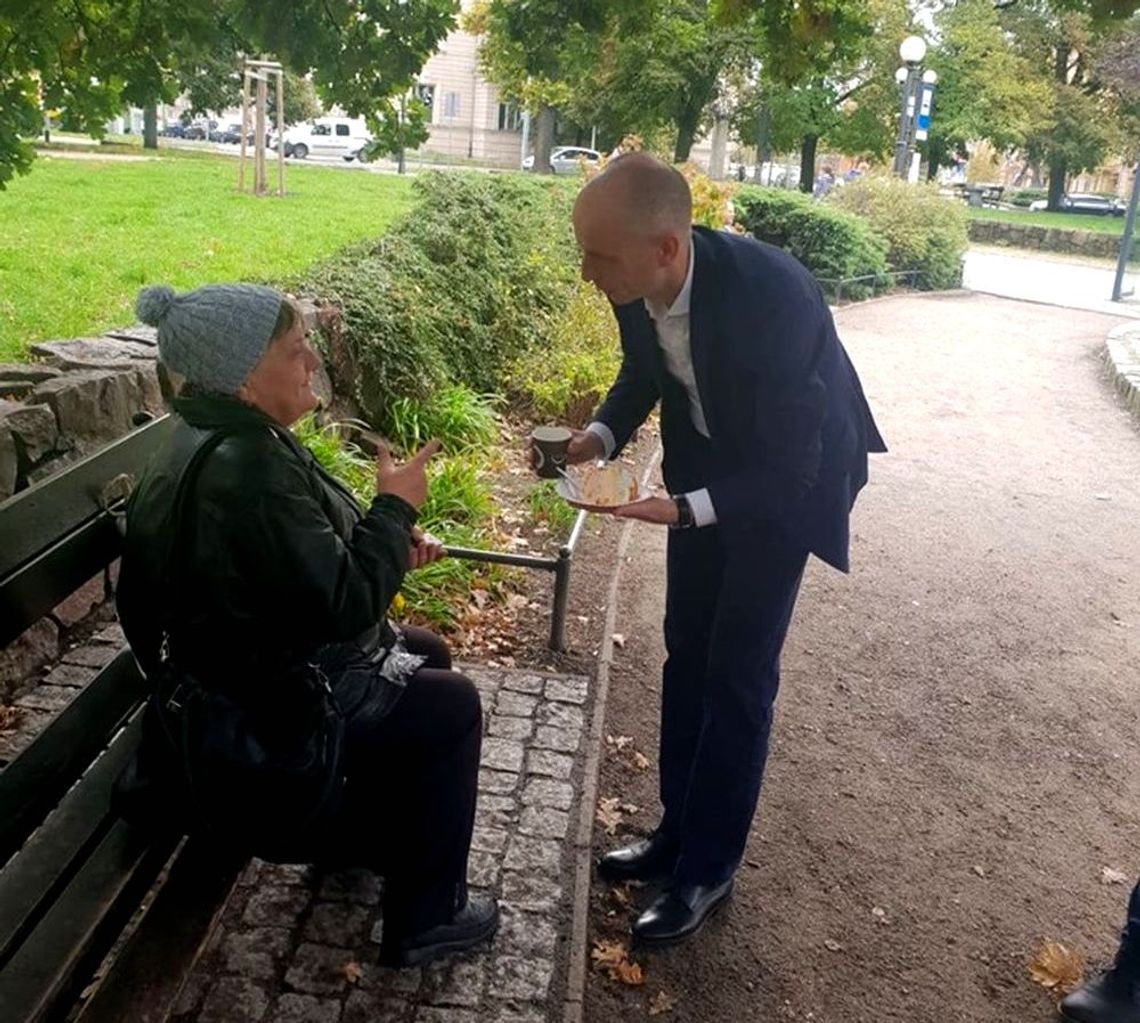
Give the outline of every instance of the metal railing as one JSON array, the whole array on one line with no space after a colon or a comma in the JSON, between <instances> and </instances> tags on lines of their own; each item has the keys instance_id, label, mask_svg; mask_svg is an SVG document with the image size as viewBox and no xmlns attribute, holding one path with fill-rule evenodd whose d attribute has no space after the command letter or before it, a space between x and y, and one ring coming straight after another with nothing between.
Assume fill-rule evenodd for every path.
<instances>
[{"instance_id":1,"label":"metal railing","mask_svg":"<svg viewBox=\"0 0 1140 1023\"><path fill-rule=\"evenodd\" d=\"M545 557L449 546L445 545L444 550L448 555L459 559L498 564L554 572L554 586L550 635L548 646L553 650L561 652L564 648L564 634L568 603L570 576L574 552L588 513L580 510L567 540L559 549L556 557Z\"/></svg>"},{"instance_id":2,"label":"metal railing","mask_svg":"<svg viewBox=\"0 0 1140 1023\"><path fill-rule=\"evenodd\" d=\"M924 271L913 269L904 271L892 271L841 278L831 278L817 277L816 279L827 296L831 287L834 291L834 304L839 305L842 300L844 286L870 282L871 295L882 290L884 279L891 279L897 287L904 279L908 279L908 286L915 289Z\"/></svg>"}]
</instances>

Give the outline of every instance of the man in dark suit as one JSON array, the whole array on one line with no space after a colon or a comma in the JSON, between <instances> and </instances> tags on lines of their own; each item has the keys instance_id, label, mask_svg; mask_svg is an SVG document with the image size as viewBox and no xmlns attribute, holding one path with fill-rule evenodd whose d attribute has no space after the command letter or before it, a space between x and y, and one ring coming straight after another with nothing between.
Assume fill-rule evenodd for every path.
<instances>
[{"instance_id":1,"label":"man in dark suit","mask_svg":"<svg viewBox=\"0 0 1140 1023\"><path fill-rule=\"evenodd\" d=\"M591 425L573 434L568 461L614 457L659 401L664 455L663 474L670 496L653 497L622 507L617 514L669 527L659 770L663 818L651 838L602 857L598 872L609 881L666 879L664 891L634 923L634 938L643 945L666 945L692 934L730 894L759 796L779 675L779 658L808 554L848 571L848 513L867 476L867 452L886 450L816 282L793 256L750 238L691 226L691 198L687 182L675 169L646 153L632 153L614 160L581 190L572 215L585 277L613 302L624 356L619 374Z\"/></svg>"}]
</instances>

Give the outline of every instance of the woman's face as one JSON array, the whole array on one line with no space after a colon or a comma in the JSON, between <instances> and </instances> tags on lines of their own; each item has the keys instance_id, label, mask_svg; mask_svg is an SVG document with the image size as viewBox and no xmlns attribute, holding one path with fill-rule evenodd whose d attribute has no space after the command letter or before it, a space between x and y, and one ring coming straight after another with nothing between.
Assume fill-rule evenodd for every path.
<instances>
[{"instance_id":1,"label":"woman's face","mask_svg":"<svg viewBox=\"0 0 1140 1023\"><path fill-rule=\"evenodd\" d=\"M312 375L319 365L319 357L308 343L306 330L299 312L292 328L272 341L239 392L239 397L258 408L283 426L290 426L306 413L317 407L318 399L311 389Z\"/></svg>"}]
</instances>

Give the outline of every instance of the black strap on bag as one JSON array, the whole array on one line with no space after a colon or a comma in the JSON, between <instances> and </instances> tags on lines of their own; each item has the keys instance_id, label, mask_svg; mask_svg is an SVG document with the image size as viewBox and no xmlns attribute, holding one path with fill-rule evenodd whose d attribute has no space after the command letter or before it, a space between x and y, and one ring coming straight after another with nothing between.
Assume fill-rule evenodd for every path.
<instances>
[{"instance_id":1,"label":"black strap on bag","mask_svg":"<svg viewBox=\"0 0 1140 1023\"><path fill-rule=\"evenodd\" d=\"M270 678L244 679L240 697L187 670L179 661L172 640L179 612L179 599L171 600L156 677L152 678L143 736L132 782L152 788L149 821L178 826L184 831L212 833L221 840L266 859L292 860L309 858L308 847L337 812L344 783L344 721L326 677L316 664L300 663ZM176 489L171 525L172 549L170 576L176 593L187 580L186 567L193 552L192 536L186 529L187 511L196 478L208 456L229 434L217 430L200 444L183 470Z\"/></svg>"}]
</instances>

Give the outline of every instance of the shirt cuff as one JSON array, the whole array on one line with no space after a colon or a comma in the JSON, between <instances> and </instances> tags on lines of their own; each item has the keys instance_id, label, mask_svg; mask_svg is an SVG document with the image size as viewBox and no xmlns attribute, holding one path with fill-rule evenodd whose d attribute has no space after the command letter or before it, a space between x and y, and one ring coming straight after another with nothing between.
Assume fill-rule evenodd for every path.
<instances>
[{"instance_id":1,"label":"shirt cuff","mask_svg":"<svg viewBox=\"0 0 1140 1023\"><path fill-rule=\"evenodd\" d=\"M612 432L607 425L599 421L593 421L586 428L586 432L592 433L596 435L602 440L604 448L604 456L607 460L611 458L616 447L616 441Z\"/></svg>"},{"instance_id":2,"label":"shirt cuff","mask_svg":"<svg viewBox=\"0 0 1140 1023\"><path fill-rule=\"evenodd\" d=\"M703 488L696 491L690 492L685 495L688 501L693 514L694 524L697 528L717 524L717 516L708 489Z\"/></svg>"}]
</instances>

